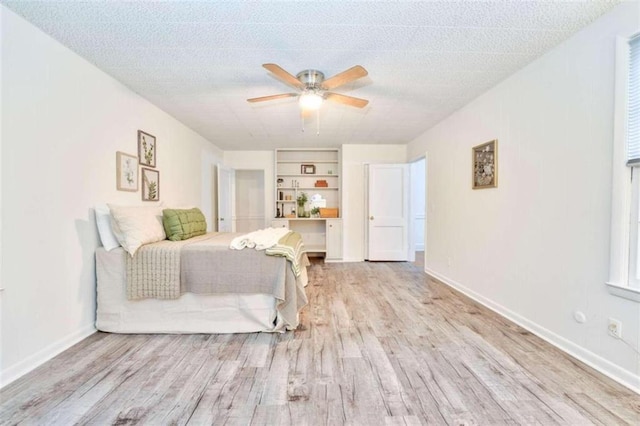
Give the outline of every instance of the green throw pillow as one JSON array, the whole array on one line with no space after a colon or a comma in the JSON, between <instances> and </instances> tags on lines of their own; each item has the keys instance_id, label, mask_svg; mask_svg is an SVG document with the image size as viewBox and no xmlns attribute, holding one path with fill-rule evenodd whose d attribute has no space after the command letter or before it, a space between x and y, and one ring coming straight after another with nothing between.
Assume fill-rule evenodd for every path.
<instances>
[{"instance_id":1,"label":"green throw pillow","mask_svg":"<svg viewBox=\"0 0 640 426\"><path fill-rule=\"evenodd\" d=\"M163 224L168 239L174 241L185 240L197 236L202 235L206 233L206 220L202 212L196 207L191 209L163 209Z\"/></svg>"}]
</instances>

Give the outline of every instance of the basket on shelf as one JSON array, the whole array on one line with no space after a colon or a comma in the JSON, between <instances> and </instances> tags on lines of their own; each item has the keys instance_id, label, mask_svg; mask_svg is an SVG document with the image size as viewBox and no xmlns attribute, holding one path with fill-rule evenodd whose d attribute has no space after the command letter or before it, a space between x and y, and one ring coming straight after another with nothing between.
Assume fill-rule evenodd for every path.
<instances>
[{"instance_id":1,"label":"basket on shelf","mask_svg":"<svg viewBox=\"0 0 640 426\"><path fill-rule=\"evenodd\" d=\"M320 208L320 217L323 218L338 218L339 209L337 208Z\"/></svg>"},{"instance_id":2,"label":"basket on shelf","mask_svg":"<svg viewBox=\"0 0 640 426\"><path fill-rule=\"evenodd\" d=\"M314 185L316 187L328 187L328 182L325 180L317 180Z\"/></svg>"}]
</instances>

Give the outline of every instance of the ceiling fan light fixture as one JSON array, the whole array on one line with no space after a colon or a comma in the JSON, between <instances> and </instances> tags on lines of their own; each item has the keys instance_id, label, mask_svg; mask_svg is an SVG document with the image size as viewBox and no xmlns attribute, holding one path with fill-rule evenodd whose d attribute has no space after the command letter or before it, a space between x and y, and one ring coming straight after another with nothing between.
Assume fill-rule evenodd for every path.
<instances>
[{"instance_id":1,"label":"ceiling fan light fixture","mask_svg":"<svg viewBox=\"0 0 640 426\"><path fill-rule=\"evenodd\" d=\"M299 99L299 103L300 107L304 110L318 110L322 104L324 98L319 94L315 92L306 92L301 94Z\"/></svg>"}]
</instances>

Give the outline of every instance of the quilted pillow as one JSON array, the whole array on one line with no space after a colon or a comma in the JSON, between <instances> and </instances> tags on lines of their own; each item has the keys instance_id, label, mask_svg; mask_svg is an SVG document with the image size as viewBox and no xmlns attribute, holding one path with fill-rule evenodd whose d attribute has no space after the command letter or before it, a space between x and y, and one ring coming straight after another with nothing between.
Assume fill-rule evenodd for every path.
<instances>
[{"instance_id":1,"label":"quilted pillow","mask_svg":"<svg viewBox=\"0 0 640 426\"><path fill-rule=\"evenodd\" d=\"M163 209L163 223L165 232L169 240L176 241L185 240L197 236L205 234L207 228L205 216L197 207L190 209Z\"/></svg>"},{"instance_id":2,"label":"quilted pillow","mask_svg":"<svg viewBox=\"0 0 640 426\"><path fill-rule=\"evenodd\" d=\"M132 256L133 256L140 246L146 244L163 240L166 238L162 222L162 206L120 206L108 204L112 218L112 229L116 237L124 249Z\"/></svg>"}]
</instances>

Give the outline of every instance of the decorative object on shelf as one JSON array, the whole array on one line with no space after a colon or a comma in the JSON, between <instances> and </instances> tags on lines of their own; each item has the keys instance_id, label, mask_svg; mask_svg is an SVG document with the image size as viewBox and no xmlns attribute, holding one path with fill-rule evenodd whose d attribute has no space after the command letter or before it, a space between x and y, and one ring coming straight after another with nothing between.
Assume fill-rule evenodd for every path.
<instances>
[{"instance_id":1,"label":"decorative object on shelf","mask_svg":"<svg viewBox=\"0 0 640 426\"><path fill-rule=\"evenodd\" d=\"M308 200L307 194L304 192L300 192L300 193L297 198L298 210L298 217L304 217L305 215L305 211L304 207Z\"/></svg>"},{"instance_id":2,"label":"decorative object on shelf","mask_svg":"<svg viewBox=\"0 0 640 426\"><path fill-rule=\"evenodd\" d=\"M282 178L278 178L277 181L277 187L282 187L283 185L284 179Z\"/></svg>"},{"instance_id":3,"label":"decorative object on shelf","mask_svg":"<svg viewBox=\"0 0 640 426\"><path fill-rule=\"evenodd\" d=\"M154 168L156 167L156 159L157 151L156 138L152 135L138 129L138 160L140 165L147 166Z\"/></svg>"},{"instance_id":4,"label":"decorative object on shelf","mask_svg":"<svg viewBox=\"0 0 640 426\"><path fill-rule=\"evenodd\" d=\"M117 151L116 156L116 168L117 190L135 192L138 190L138 160L136 156Z\"/></svg>"},{"instance_id":5,"label":"decorative object on shelf","mask_svg":"<svg viewBox=\"0 0 640 426\"><path fill-rule=\"evenodd\" d=\"M312 217L316 218L320 217L320 208L318 207L313 207L310 212Z\"/></svg>"},{"instance_id":6,"label":"decorative object on shelf","mask_svg":"<svg viewBox=\"0 0 640 426\"><path fill-rule=\"evenodd\" d=\"M301 167L301 174L314 174L316 173L316 169L315 165L309 164L302 164Z\"/></svg>"},{"instance_id":7,"label":"decorative object on shelf","mask_svg":"<svg viewBox=\"0 0 640 426\"><path fill-rule=\"evenodd\" d=\"M498 141L496 139L474 147L472 149L472 189L478 189L493 188L497 187L497 181L498 177L497 170L497 145Z\"/></svg>"},{"instance_id":8,"label":"decorative object on shelf","mask_svg":"<svg viewBox=\"0 0 640 426\"><path fill-rule=\"evenodd\" d=\"M326 207L327 202L325 198L324 200L320 194L314 194L310 199L310 207L313 208L322 208Z\"/></svg>"},{"instance_id":9,"label":"decorative object on shelf","mask_svg":"<svg viewBox=\"0 0 640 426\"><path fill-rule=\"evenodd\" d=\"M328 187L328 182L325 180L317 180L314 185L316 187Z\"/></svg>"},{"instance_id":10,"label":"decorative object on shelf","mask_svg":"<svg viewBox=\"0 0 640 426\"><path fill-rule=\"evenodd\" d=\"M332 175L333 173L332 169L329 169L327 172L328 175Z\"/></svg>"},{"instance_id":11,"label":"decorative object on shelf","mask_svg":"<svg viewBox=\"0 0 640 426\"><path fill-rule=\"evenodd\" d=\"M321 218L338 218L339 214L339 209L337 208L319 208Z\"/></svg>"},{"instance_id":12,"label":"decorative object on shelf","mask_svg":"<svg viewBox=\"0 0 640 426\"><path fill-rule=\"evenodd\" d=\"M142 172L142 201L159 201L159 171L146 168L141 168Z\"/></svg>"}]
</instances>

